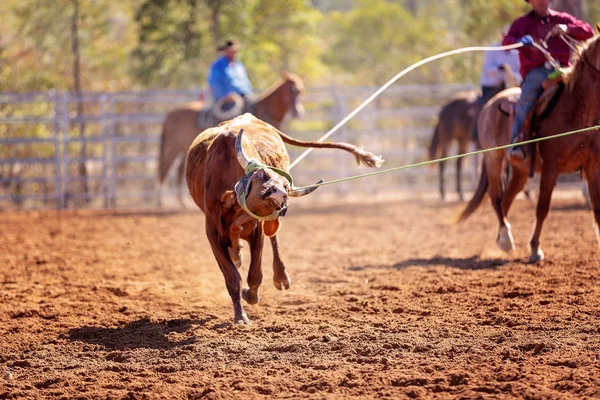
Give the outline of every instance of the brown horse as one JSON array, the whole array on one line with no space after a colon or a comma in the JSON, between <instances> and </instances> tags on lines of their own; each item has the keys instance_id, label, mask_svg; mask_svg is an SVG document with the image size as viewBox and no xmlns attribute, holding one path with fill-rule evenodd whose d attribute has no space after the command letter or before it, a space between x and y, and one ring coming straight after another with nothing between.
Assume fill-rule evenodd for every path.
<instances>
[{"instance_id":1,"label":"brown horse","mask_svg":"<svg viewBox=\"0 0 600 400\"><path fill-rule=\"evenodd\" d=\"M447 157L449 150L455 140L458 144L458 150L459 154L467 152L469 144L473 141L473 129L476 116L479 110L476 101L479 94L475 91L469 91L456 94L451 101L442 108L439 114L438 120L429 148L428 154L430 159L438 157ZM457 190L460 200L463 201L463 194L461 178L462 162L462 158L458 158L456 166L456 180ZM442 200L445 200L445 188L444 177L445 161L439 162L439 189Z\"/></svg>"},{"instance_id":2,"label":"brown horse","mask_svg":"<svg viewBox=\"0 0 600 400\"><path fill-rule=\"evenodd\" d=\"M590 196L596 222L600 225L600 136L596 130L539 142L537 145L536 170L542 174L536 212L536 224L530 243L531 249L530 262L542 261L544 257L540 244L540 236L544 220L548 213L552 194L559 174L573 172L581 168L588 181ZM588 40L582 48L574 67L567 77L567 83L549 116L535 123L535 131L538 137L543 137L600 124L600 35ZM527 165L513 165L513 173L507 188L503 190L501 180L502 167L506 160L506 150L498 150L484 154L482 173L477 191L457 220L461 221L471 215L479 205L487 190L500 224L497 240L499 247L506 252L515 248L507 213L515 197L527 182L529 169ZM481 146L485 148L508 144L510 140L510 118L499 110L499 103L509 97L519 95L521 89L513 88L503 91L486 104L479 118L478 127Z\"/></svg>"},{"instance_id":3,"label":"brown horse","mask_svg":"<svg viewBox=\"0 0 600 400\"><path fill-rule=\"evenodd\" d=\"M428 153L430 160L439 157L446 157L450 148L455 140L458 144L458 153L461 154L467 152L469 144L473 141L478 144L474 136L474 130L480 110L483 106L483 102L478 98L479 93L475 91L466 91L457 93L450 102L443 106L439 114L438 119L430 145ZM456 184L459 200L464 201L461 176L462 170L462 158L456 160ZM503 69L504 73L504 87L512 87L516 86L516 82L515 75L511 69L510 65L505 64ZM439 162L439 189L442 200L445 200L445 185L444 176L445 162Z\"/></svg>"},{"instance_id":4,"label":"brown horse","mask_svg":"<svg viewBox=\"0 0 600 400\"><path fill-rule=\"evenodd\" d=\"M158 170L159 185L161 186L171 166L178 156L185 155L189 147L200 132L217 125L220 122L210 118L206 118L204 123L198 124L199 114L204 108L203 102L197 101L171 111L166 116L162 129L160 147ZM300 101L300 94L304 89L304 85L300 77L291 73L283 73L281 79L253 100L249 106L249 111L258 118L269 123L279 129L286 113L291 112L293 117L299 117L303 111L303 107ZM177 172L177 192L179 201L183 205L181 189L185 168L185 158L182 159Z\"/></svg>"}]
</instances>

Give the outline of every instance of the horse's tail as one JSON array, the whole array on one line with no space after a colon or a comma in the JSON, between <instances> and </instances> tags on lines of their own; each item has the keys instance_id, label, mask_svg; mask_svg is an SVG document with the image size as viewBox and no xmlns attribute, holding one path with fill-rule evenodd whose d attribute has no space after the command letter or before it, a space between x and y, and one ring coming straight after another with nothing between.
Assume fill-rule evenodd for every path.
<instances>
[{"instance_id":1,"label":"horse's tail","mask_svg":"<svg viewBox=\"0 0 600 400\"><path fill-rule=\"evenodd\" d=\"M331 142L301 141L301 140L295 139L279 131L278 132L281 138L286 143L295 146L303 147L320 148L340 149L352 153L355 157L358 164L362 164L368 167L374 168L375 167L380 167L384 161L380 156L376 156L369 152L350 144L345 143Z\"/></svg>"},{"instance_id":2,"label":"horse's tail","mask_svg":"<svg viewBox=\"0 0 600 400\"><path fill-rule=\"evenodd\" d=\"M440 126L440 122L438 122L435 127L433 135L428 151L429 159L431 160L435 158L438 153L438 151L440 140L440 133L441 129Z\"/></svg>"},{"instance_id":3,"label":"horse's tail","mask_svg":"<svg viewBox=\"0 0 600 400\"><path fill-rule=\"evenodd\" d=\"M481 171L481 175L479 181L478 186L473 196L469 202L468 202L466 207L456 219L456 222L461 222L465 220L478 208L482 201L487 191L488 187L488 178L487 176L485 160L483 160L482 165Z\"/></svg>"}]
</instances>

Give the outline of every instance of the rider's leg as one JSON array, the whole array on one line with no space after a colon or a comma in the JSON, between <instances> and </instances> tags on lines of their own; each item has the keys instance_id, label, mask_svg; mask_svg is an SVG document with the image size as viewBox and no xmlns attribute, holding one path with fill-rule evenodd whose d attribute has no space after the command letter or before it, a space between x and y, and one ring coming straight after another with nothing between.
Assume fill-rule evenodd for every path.
<instances>
[{"instance_id":1,"label":"rider's leg","mask_svg":"<svg viewBox=\"0 0 600 400\"><path fill-rule=\"evenodd\" d=\"M526 119L529 112L543 91L542 84L547 78L551 71L543 67L539 67L530 71L523 82L521 95L515 107L515 116L511 133L511 143L516 143L519 139L522 126ZM509 150L510 157L517 160L521 160L525 159L524 149L520 146L514 146Z\"/></svg>"}]
</instances>

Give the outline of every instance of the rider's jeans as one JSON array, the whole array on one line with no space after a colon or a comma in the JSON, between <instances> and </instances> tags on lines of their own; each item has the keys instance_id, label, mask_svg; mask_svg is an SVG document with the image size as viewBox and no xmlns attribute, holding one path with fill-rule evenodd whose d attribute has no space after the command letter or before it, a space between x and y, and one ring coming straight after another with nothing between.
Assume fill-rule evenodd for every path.
<instances>
[{"instance_id":1,"label":"rider's jeans","mask_svg":"<svg viewBox=\"0 0 600 400\"><path fill-rule=\"evenodd\" d=\"M529 112L543 91L542 85L543 81L547 79L552 70L544 67L539 67L534 69L533 69L528 73L523 81L521 95L515 107L515 116L512 128L512 142L516 139Z\"/></svg>"}]
</instances>

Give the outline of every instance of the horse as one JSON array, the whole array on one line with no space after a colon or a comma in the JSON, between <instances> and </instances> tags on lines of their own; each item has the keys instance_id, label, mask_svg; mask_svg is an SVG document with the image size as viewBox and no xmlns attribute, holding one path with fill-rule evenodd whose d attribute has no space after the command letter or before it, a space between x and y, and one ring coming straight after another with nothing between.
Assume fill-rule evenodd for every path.
<instances>
[{"instance_id":1,"label":"horse","mask_svg":"<svg viewBox=\"0 0 600 400\"><path fill-rule=\"evenodd\" d=\"M211 118L200 119L202 123L199 123L199 116L201 112L209 112L203 110L204 106L203 101L196 101L168 112L162 126L158 165L158 180L161 187L173 163L179 156L183 156L199 133L215 126L220 122ZM279 129L286 114L290 112L293 117L298 118L303 114L303 107L299 96L304 90L304 84L300 77L292 73L284 72L279 80L262 93L250 100L248 111L258 118L270 124ZM180 204L184 206L181 190L185 168L185 157L182 158L176 174L177 193ZM163 203L159 195L159 204Z\"/></svg>"},{"instance_id":2,"label":"horse","mask_svg":"<svg viewBox=\"0 0 600 400\"><path fill-rule=\"evenodd\" d=\"M594 214L596 225L600 225L600 138L598 130L594 130L539 142L531 148L530 154L536 161L532 168L541 173L540 187L536 209L536 221L533 233L529 243L531 251L529 262L535 263L545 259L540 243L540 239L543 223L549 211L551 196L559 175L580 170L587 178L591 203ZM600 38L599 34L582 44L573 68L566 76L564 90L559 94L554 107L546 118L534 121L532 132L536 132L538 137L545 137L564 132L590 127L600 123ZM527 183L531 163L511 163L513 171L508 187L503 191L501 179L503 164L507 161L506 150L497 150L484 154L480 179L476 192L458 217L458 221L462 221L469 217L481 203L487 191L499 222L497 243L502 250L509 252L515 249L514 240L507 217L508 212L515 197ZM510 140L510 118L499 109L500 103L511 97L519 97L520 88L511 88L500 93L490 100L483 109L478 122L479 138L483 149L508 144Z\"/></svg>"},{"instance_id":3,"label":"horse","mask_svg":"<svg viewBox=\"0 0 600 400\"><path fill-rule=\"evenodd\" d=\"M465 153L468 149L470 143L474 142L478 146L477 140L473 132L480 111L483 106L478 100L479 92L472 90L457 93L440 111L428 151L429 160L438 157L446 157L453 142L457 141L459 154ZM462 158L457 158L456 163L456 186L460 201L464 200L461 177L462 171ZM504 87L511 87L516 86L515 77L510 65L504 64ZM445 162L441 161L439 165L439 188L441 199L445 201L445 187L444 176Z\"/></svg>"},{"instance_id":4,"label":"horse","mask_svg":"<svg viewBox=\"0 0 600 400\"><path fill-rule=\"evenodd\" d=\"M448 151L454 141L458 142L458 152L461 154L466 152L473 139L473 128L477 111L476 101L479 94L475 91L467 91L456 94L450 102L443 106L439 114L438 121L435 127L431 142L428 151L429 158L434 159L439 156L444 157L448 157ZM456 166L456 186L460 201L464 200L461 180L462 158L458 158ZM442 200L445 200L445 184L444 179L445 161L439 162L439 189Z\"/></svg>"}]
</instances>

